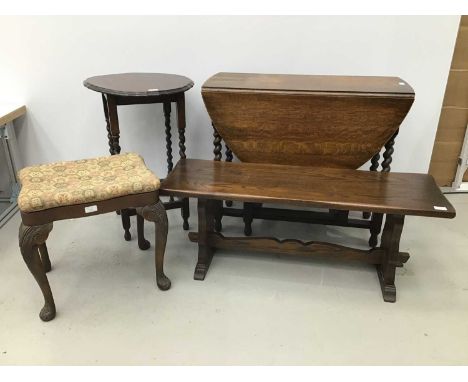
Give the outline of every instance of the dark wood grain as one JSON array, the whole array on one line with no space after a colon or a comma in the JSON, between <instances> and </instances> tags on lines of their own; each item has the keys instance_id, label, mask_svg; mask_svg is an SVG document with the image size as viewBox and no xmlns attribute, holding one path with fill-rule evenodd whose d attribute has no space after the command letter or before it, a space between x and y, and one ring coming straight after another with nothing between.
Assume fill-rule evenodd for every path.
<instances>
[{"instance_id":1,"label":"dark wood grain","mask_svg":"<svg viewBox=\"0 0 468 382\"><path fill-rule=\"evenodd\" d=\"M301 76L291 75L274 75L219 73L206 81L202 88L202 96L208 112L220 135L236 156L244 162L287 164L310 166L348 168L356 169L372 158L393 135L407 114L414 100L414 92L406 82L396 77Z\"/></svg>"},{"instance_id":2,"label":"dark wood grain","mask_svg":"<svg viewBox=\"0 0 468 382\"><path fill-rule=\"evenodd\" d=\"M166 145L167 163L168 174L172 171L173 165L172 144L171 125L171 120L170 116L171 112L171 104L170 102L167 102L163 103L163 109L165 120Z\"/></svg>"},{"instance_id":3,"label":"dark wood grain","mask_svg":"<svg viewBox=\"0 0 468 382\"><path fill-rule=\"evenodd\" d=\"M313 253L320 257L345 259L344 257L349 260L360 261L375 264L380 264L383 250L364 250L354 249L334 244L310 241L311 242L304 242L294 239L286 239L282 240L270 237L257 237L253 238L243 237L225 237L221 234L217 233L210 233L208 236L210 243L217 248L224 249L234 249L244 251L255 251L300 256L309 256ZM193 232L188 235L191 242L198 242L199 237L198 233Z\"/></svg>"},{"instance_id":4,"label":"dark wood grain","mask_svg":"<svg viewBox=\"0 0 468 382\"><path fill-rule=\"evenodd\" d=\"M199 280L204 280L205 277L211 263L214 251L209 242L208 234L214 232L215 210L215 203L211 200L199 199L197 208L198 212L198 227L199 231L198 242L198 260L195 268L194 279Z\"/></svg>"},{"instance_id":5,"label":"dark wood grain","mask_svg":"<svg viewBox=\"0 0 468 382\"><path fill-rule=\"evenodd\" d=\"M391 168L390 166L393 160L392 156L394 152L394 149L395 139L398 134L399 130L397 129L390 139L386 142L384 146L385 148L383 155L382 168L381 172L390 172Z\"/></svg>"},{"instance_id":6,"label":"dark wood grain","mask_svg":"<svg viewBox=\"0 0 468 382\"><path fill-rule=\"evenodd\" d=\"M373 172L354 170L246 163L233 163L218 161L187 159L179 162L169 176L162 183L160 192L164 195L172 195L247 202L268 203L278 203L343 210L350 210L383 213L398 213L409 215L429 216L451 218L455 217L455 210L436 185L432 177L426 174L392 173ZM447 211L437 210L433 206L445 207Z\"/></svg>"},{"instance_id":7,"label":"dark wood grain","mask_svg":"<svg viewBox=\"0 0 468 382\"><path fill-rule=\"evenodd\" d=\"M179 135L179 154L181 159L186 159L185 134L186 123L185 108L185 97L184 93L178 94L176 99L177 109L177 124Z\"/></svg>"},{"instance_id":8,"label":"dark wood grain","mask_svg":"<svg viewBox=\"0 0 468 382\"><path fill-rule=\"evenodd\" d=\"M269 237L255 237L251 238L245 237L226 237L219 233L208 233L208 241L211 246L221 249L232 249L244 251L263 252L288 255L314 257L329 260L352 261L361 262L371 264L381 264L384 256L384 250L380 248L378 249L362 250L331 243L310 241L306 242L294 239L280 239ZM398 253L397 256L399 263L405 263L409 258L409 253ZM199 243L199 234L195 232L190 232L189 237L190 241Z\"/></svg>"},{"instance_id":9,"label":"dark wood grain","mask_svg":"<svg viewBox=\"0 0 468 382\"><path fill-rule=\"evenodd\" d=\"M185 109L185 97L184 92L193 87L193 81L184 76L160 73L120 73L90 77L83 82L84 86L90 89L101 93L108 135L109 152L113 155L120 153L121 149L119 141L120 137L120 130L118 114L118 106L125 105L148 104L162 103L165 120L166 148L168 172L172 171L173 163L171 124L171 103L175 101L177 108L177 124L179 140L179 152L180 158L186 158L185 133L186 122ZM172 197L165 205L166 209L181 208L181 213L183 220L183 230L189 230L189 200L174 201ZM126 240L131 240L130 227L130 216L135 215L135 210L117 211L122 217L122 225L124 229L124 236ZM144 220L139 219L139 223L143 226L137 227L138 239L144 248L146 239L142 236Z\"/></svg>"},{"instance_id":10,"label":"dark wood grain","mask_svg":"<svg viewBox=\"0 0 468 382\"><path fill-rule=\"evenodd\" d=\"M52 208L35 212L26 213L21 211L22 222L26 225L32 226L41 225L60 220L85 217L90 216L97 215L114 211L144 206L158 202L158 192L146 192L139 194L132 194L101 201L89 203L85 203L66 206ZM85 212L85 208L92 205L96 205L98 211L89 213Z\"/></svg>"},{"instance_id":11,"label":"dark wood grain","mask_svg":"<svg viewBox=\"0 0 468 382\"><path fill-rule=\"evenodd\" d=\"M414 92L411 86L400 78L396 77L368 76L351 76L317 75L277 74L237 73L220 72L214 75L203 84L203 88L210 89L233 89L251 90L260 92L264 91L295 92L321 92L352 93L391 94L412 95Z\"/></svg>"},{"instance_id":12,"label":"dark wood grain","mask_svg":"<svg viewBox=\"0 0 468 382\"><path fill-rule=\"evenodd\" d=\"M189 240L198 243L199 254L194 276L195 280L204 280L208 271L215 251L219 248L240 250L244 252L257 251L282 254L319 257L329 259L364 262L376 265L384 302L396 302L395 271L396 267L402 266L409 258L409 254L399 251L400 240L405 216L404 214L391 213L387 215L382 240L381 247L364 250L326 242L305 242L294 239L280 239L273 237L227 237L215 232L216 211L221 204L221 200L214 200L220 195L213 191L211 195L205 190L205 197L200 197L198 204L198 232L189 233ZM334 210L330 212L338 222L347 217L348 209L342 211ZM249 198L241 188L230 191L245 199ZM222 175L218 174L215 181L222 183L222 187L229 186ZM198 161L193 162L214 163L217 168L223 162ZM226 167L234 171L232 164L224 163ZM264 195L268 194L268 189L263 189ZM258 171L258 165L254 165L249 168L257 167ZM378 225L379 231L381 225L379 220ZM177 166L173 173L177 174ZM391 175L384 173L387 178ZM213 184L208 186L213 189ZM303 189L304 194L308 193ZM270 177L275 177L270 173Z\"/></svg>"},{"instance_id":13,"label":"dark wood grain","mask_svg":"<svg viewBox=\"0 0 468 382\"><path fill-rule=\"evenodd\" d=\"M19 244L22 256L28 268L40 287L44 298L44 305L39 315L43 321L50 321L56 316L56 309L52 293L46 273L51 270L51 264L46 244L46 240L53 227L53 221L58 220L92 216L119 210L124 211L130 206L138 208L139 219L146 219L155 223L156 236L155 260L157 285L162 291L170 288L170 280L164 275L163 266L165 249L168 229L167 216L163 204L159 201L157 191L139 194L133 194L120 197L91 203L97 209L91 213L86 213L84 208L91 204L78 204L58 207L32 213L21 213L22 221L19 231ZM141 232L141 237L145 241L140 241L140 234L138 244L141 249L148 249L151 245L143 237ZM143 224L138 224L138 230L142 230Z\"/></svg>"},{"instance_id":14,"label":"dark wood grain","mask_svg":"<svg viewBox=\"0 0 468 382\"><path fill-rule=\"evenodd\" d=\"M175 94L186 91L195 85L192 80L184 76L164 73L119 73L115 74L101 75L88 78L83 83L84 86L92 90L102 93L114 95L129 96L136 97L143 96Z\"/></svg>"},{"instance_id":15,"label":"dark wood grain","mask_svg":"<svg viewBox=\"0 0 468 382\"><path fill-rule=\"evenodd\" d=\"M22 223L21 222L19 230L19 246L24 261L40 288L44 298L44 305L39 314L42 321L51 321L56 316L56 308L51 290L46 273L47 271L40 256L38 248L43 247L49 235L53 228L53 223L43 224L45 225L29 226Z\"/></svg>"},{"instance_id":16,"label":"dark wood grain","mask_svg":"<svg viewBox=\"0 0 468 382\"><path fill-rule=\"evenodd\" d=\"M222 158L222 140L215 126L213 125L212 124L213 130L213 136L214 138L213 142L214 150L213 148L214 160L219 162Z\"/></svg>"},{"instance_id":17,"label":"dark wood grain","mask_svg":"<svg viewBox=\"0 0 468 382\"><path fill-rule=\"evenodd\" d=\"M377 265L377 271L384 301L389 302L396 302L395 272L395 268L400 262L398 258L400 241L404 223L405 215L399 215L389 214L386 218L382 239L381 247L385 250L382 264Z\"/></svg>"}]
</instances>

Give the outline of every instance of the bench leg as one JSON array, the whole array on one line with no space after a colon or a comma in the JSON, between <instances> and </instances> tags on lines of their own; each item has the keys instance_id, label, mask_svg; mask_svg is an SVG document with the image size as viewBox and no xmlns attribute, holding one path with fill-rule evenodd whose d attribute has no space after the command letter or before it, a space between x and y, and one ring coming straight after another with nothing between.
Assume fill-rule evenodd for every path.
<instances>
[{"instance_id":1,"label":"bench leg","mask_svg":"<svg viewBox=\"0 0 468 382\"><path fill-rule=\"evenodd\" d=\"M39 314L42 321L51 321L56 316L56 310L54 300L46 274L48 258L46 247L44 244L53 227L52 223L36 226L27 226L21 223L19 230L19 245L22 256L27 266L41 289L44 299L44 305ZM39 249L41 250L42 260L39 253Z\"/></svg>"},{"instance_id":2,"label":"bench leg","mask_svg":"<svg viewBox=\"0 0 468 382\"><path fill-rule=\"evenodd\" d=\"M395 272L395 268L399 263L399 245L404 222L404 215L399 215L387 214L384 229L382 236L381 245L385 252L384 258L382 263L377 265L377 271L384 301L389 302L396 302Z\"/></svg>"},{"instance_id":3,"label":"bench leg","mask_svg":"<svg viewBox=\"0 0 468 382\"><path fill-rule=\"evenodd\" d=\"M369 245L372 249L373 248L377 247L378 241L378 237L381 231L382 222L383 216L383 214L377 213L372 213L372 216L370 224L370 231L371 235L369 241Z\"/></svg>"},{"instance_id":4,"label":"bench leg","mask_svg":"<svg viewBox=\"0 0 468 382\"><path fill-rule=\"evenodd\" d=\"M215 223L214 228L216 232L221 232L222 230L223 207L223 205L222 201L213 201L215 210L214 215Z\"/></svg>"},{"instance_id":5,"label":"bench leg","mask_svg":"<svg viewBox=\"0 0 468 382\"><path fill-rule=\"evenodd\" d=\"M155 239L155 256L156 278L159 289L164 290L168 290L171 285L169 278L164 273L164 259L168 229L168 221L166 211L162 202L158 201L156 204L138 208L137 213L147 220L155 223L155 228L156 232Z\"/></svg>"},{"instance_id":6,"label":"bench leg","mask_svg":"<svg viewBox=\"0 0 468 382\"><path fill-rule=\"evenodd\" d=\"M209 245L209 234L214 232L215 218L215 211L217 207L217 201L202 199L198 199L198 259L194 274L194 280L204 280L205 277L211 263L214 252L214 248Z\"/></svg>"}]
</instances>

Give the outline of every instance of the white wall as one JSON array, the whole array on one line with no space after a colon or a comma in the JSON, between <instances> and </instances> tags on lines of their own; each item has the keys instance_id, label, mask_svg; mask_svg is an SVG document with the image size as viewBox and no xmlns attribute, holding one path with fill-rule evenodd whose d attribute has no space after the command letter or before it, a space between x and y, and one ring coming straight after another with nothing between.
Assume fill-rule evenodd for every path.
<instances>
[{"instance_id":1,"label":"white wall","mask_svg":"<svg viewBox=\"0 0 468 382\"><path fill-rule=\"evenodd\" d=\"M393 170L402 171L427 172L459 21L459 16L337 17L213 17L160 17L0 17L0 97L24 101L28 108L28 116L18 127L18 139L27 164L108 154L107 139L100 95L83 87L82 82L87 77L100 74L135 71L179 73L192 78L196 84L187 94L187 152L189 157L212 158L212 129L200 95L200 86L211 75L219 71L313 74L377 75L399 76L411 84L416 92L416 101L403 125L397 141ZM141 153L152 169L165 176L165 146L162 107L153 105L120 107L121 145L125 151L133 150Z\"/></svg>"}]
</instances>

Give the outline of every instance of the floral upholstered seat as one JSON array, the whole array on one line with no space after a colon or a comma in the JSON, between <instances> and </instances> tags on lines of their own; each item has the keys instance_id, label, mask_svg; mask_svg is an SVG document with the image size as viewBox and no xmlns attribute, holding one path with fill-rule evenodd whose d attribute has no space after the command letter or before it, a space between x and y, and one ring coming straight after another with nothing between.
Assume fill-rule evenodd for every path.
<instances>
[{"instance_id":1,"label":"floral upholstered seat","mask_svg":"<svg viewBox=\"0 0 468 382\"><path fill-rule=\"evenodd\" d=\"M21 170L18 175L22 188L17 201L21 212L21 220L18 239L22 257L41 289L44 299L44 305L39 315L43 321L50 321L56 316L55 303L46 273L51 271L52 267L46 243L55 221L92 216L120 211L123 227L125 231L124 237L128 242L131 238L130 229L130 214L137 214L138 247L143 250L149 249L152 244L144 238L144 220L151 221L155 226L155 250L156 280L159 288L164 291L170 288L171 282L165 275L163 270L164 254L167 240L168 222L165 207L159 197L160 180L147 168L141 156L134 153L127 153L110 156L81 160L60 162L28 167Z\"/></svg>"},{"instance_id":2,"label":"floral upholstered seat","mask_svg":"<svg viewBox=\"0 0 468 382\"><path fill-rule=\"evenodd\" d=\"M127 195L144 193L158 190L160 186L160 181L146 166L141 156L134 153L127 153L112 156L73 161L67 161L28 167L21 170L18 174L22 187L18 200L18 204L21 211L26 213L40 211L52 208L101 201Z\"/></svg>"}]
</instances>

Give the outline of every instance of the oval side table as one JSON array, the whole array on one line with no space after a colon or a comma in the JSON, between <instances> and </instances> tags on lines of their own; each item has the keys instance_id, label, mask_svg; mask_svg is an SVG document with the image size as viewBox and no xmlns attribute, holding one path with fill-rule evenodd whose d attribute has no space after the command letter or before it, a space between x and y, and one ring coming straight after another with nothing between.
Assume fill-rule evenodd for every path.
<instances>
[{"instance_id":1,"label":"oval side table","mask_svg":"<svg viewBox=\"0 0 468 382\"><path fill-rule=\"evenodd\" d=\"M177 124L179 139L179 152L180 158L186 158L185 133L186 120L185 115L185 98L184 93L195 85L188 77L173 74L157 73L121 73L90 77L83 82L84 86L97 92L101 93L108 137L109 150L111 155L119 154L121 150L119 142L120 136L120 131L117 106L122 105L149 104L162 103L164 112L167 156L167 163L168 173L172 172L173 164L171 127L170 117L171 111L171 103L175 101L177 110ZM166 210L180 208L183 221L183 229L188 231L189 205L188 197L177 200L171 199L164 204ZM126 240L130 240L130 217L136 213L132 210L120 211ZM137 230L140 243L140 237L143 231L143 223L137 214ZM142 240L141 246L147 246Z\"/></svg>"}]
</instances>

